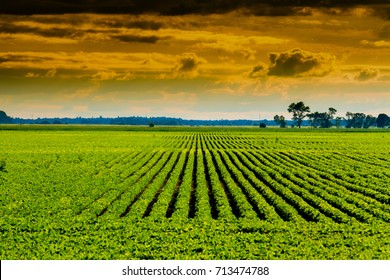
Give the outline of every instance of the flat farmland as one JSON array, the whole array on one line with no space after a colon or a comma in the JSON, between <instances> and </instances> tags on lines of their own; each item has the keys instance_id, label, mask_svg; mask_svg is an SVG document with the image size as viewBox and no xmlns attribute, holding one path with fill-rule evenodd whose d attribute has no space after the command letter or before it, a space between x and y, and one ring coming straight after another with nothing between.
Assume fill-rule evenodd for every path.
<instances>
[{"instance_id":1,"label":"flat farmland","mask_svg":"<svg viewBox=\"0 0 390 280\"><path fill-rule=\"evenodd\" d=\"M311 129L170 127L80 126L1 126L0 131L0 169L1 203L0 209L1 259L390 259L390 132L386 130Z\"/></svg>"}]
</instances>

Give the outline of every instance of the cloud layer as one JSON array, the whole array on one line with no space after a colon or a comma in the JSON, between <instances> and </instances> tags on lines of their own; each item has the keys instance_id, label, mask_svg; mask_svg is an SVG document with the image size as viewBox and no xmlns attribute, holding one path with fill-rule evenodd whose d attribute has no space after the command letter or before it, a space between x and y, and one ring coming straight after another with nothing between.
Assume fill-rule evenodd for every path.
<instances>
[{"instance_id":1,"label":"cloud layer","mask_svg":"<svg viewBox=\"0 0 390 280\"><path fill-rule=\"evenodd\" d=\"M359 43L362 45L367 47L382 48L390 48L390 41L381 40L377 41L373 41L363 40Z\"/></svg>"},{"instance_id":2,"label":"cloud layer","mask_svg":"<svg viewBox=\"0 0 390 280\"><path fill-rule=\"evenodd\" d=\"M390 107L388 90L390 86L390 53L386 51L389 40L389 24L384 14L380 16L375 6L297 6L291 1L223 1L147 1L125 2L139 7L127 15L125 9L121 9L122 14L7 15L0 14L0 107L12 116L42 116L77 115L126 115L143 114L154 115L175 114L180 117L206 116L210 118L232 117L258 118L258 112L262 111L262 116L272 118L272 114L284 114L289 103L303 100L316 110L326 110L330 105L336 108L374 113ZM83 8L117 4L122 1L89 1L67 1L68 8L84 4ZM172 7L180 7L177 11L187 15L171 16L159 14L172 14ZM64 1L45 1L59 6ZM158 14L140 14L153 10Z\"/></svg>"},{"instance_id":3,"label":"cloud layer","mask_svg":"<svg viewBox=\"0 0 390 280\"><path fill-rule=\"evenodd\" d=\"M164 1L154 0L136 1L138 0L117 0L113 1L99 0L92 1L86 0L59 0L55 1L43 0L34 1L18 0L14 0L1 4L0 13L17 14L52 14L75 13L101 13L120 14L127 13L131 14L152 13L156 13L164 15L207 14L224 13L240 9L248 11L257 15L278 16L283 16L295 14L299 11L298 7L331 8L346 9L350 7L370 5L375 7L388 4L388 0L353 0L343 1L331 0L323 1L301 0L231 0L209 1L183 0L168 0ZM382 12L389 10L381 8Z\"/></svg>"}]
</instances>

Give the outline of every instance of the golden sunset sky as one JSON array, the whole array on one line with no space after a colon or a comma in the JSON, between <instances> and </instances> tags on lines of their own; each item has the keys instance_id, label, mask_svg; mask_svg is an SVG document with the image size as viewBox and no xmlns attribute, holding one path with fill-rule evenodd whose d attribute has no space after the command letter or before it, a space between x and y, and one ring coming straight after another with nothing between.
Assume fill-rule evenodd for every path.
<instances>
[{"instance_id":1,"label":"golden sunset sky","mask_svg":"<svg viewBox=\"0 0 390 280\"><path fill-rule=\"evenodd\" d=\"M292 0L234 1L135 1L31 1L15 0L0 7L0 109L14 117L66 117L163 116L190 119L257 119L272 118L276 113L291 118L286 109L291 102L303 101L314 111L325 111L330 107L336 108L340 117L348 111L377 115L390 112L390 5L388 0L376 1L298 1Z\"/></svg>"}]
</instances>

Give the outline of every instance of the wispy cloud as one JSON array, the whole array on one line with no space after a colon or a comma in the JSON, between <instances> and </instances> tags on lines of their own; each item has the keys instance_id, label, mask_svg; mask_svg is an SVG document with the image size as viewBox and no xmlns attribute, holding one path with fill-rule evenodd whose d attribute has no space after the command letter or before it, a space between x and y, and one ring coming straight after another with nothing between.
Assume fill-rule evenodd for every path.
<instances>
[{"instance_id":1,"label":"wispy cloud","mask_svg":"<svg viewBox=\"0 0 390 280\"><path fill-rule=\"evenodd\" d=\"M381 40L377 41L362 40L361 42L360 40L360 44L364 46L378 48L390 48L390 41Z\"/></svg>"}]
</instances>

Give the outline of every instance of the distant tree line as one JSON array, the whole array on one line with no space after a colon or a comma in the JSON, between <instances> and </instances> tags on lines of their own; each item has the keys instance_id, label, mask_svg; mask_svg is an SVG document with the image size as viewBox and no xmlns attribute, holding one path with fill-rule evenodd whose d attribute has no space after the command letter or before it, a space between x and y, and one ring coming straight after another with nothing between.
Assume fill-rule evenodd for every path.
<instances>
[{"instance_id":1,"label":"distant tree line","mask_svg":"<svg viewBox=\"0 0 390 280\"><path fill-rule=\"evenodd\" d=\"M85 118L81 117L71 118L41 118L33 119L13 118L8 116L5 112L0 110L0 124L83 124L106 125L143 125L152 127L161 125L174 126L178 125L193 126L256 126L264 128L270 125L279 125L282 129L288 126L299 127L303 125L318 128L340 127L344 126L347 128L368 128L372 126L376 126L380 128L390 127L390 119L387 114L381 113L376 117L362 113L357 113L347 112L345 117L335 117L337 110L333 108L329 108L327 112L310 112L310 108L301 101L297 103L293 103L287 108L288 112L292 113L292 121L288 120L282 115L275 115L273 120L266 120L258 121L246 119L236 120L188 120L179 118L161 117L143 117L137 116L109 118L99 117Z\"/></svg>"},{"instance_id":2,"label":"distant tree line","mask_svg":"<svg viewBox=\"0 0 390 280\"><path fill-rule=\"evenodd\" d=\"M177 126L181 125L190 126L258 126L260 122L253 120L246 119L236 120L228 120L224 119L216 120L188 120L180 118L164 117L144 117L140 116L118 117L111 118L101 117L94 117L86 118L82 117L70 118L38 118L34 119L12 118L7 116L6 118L0 118L0 123L7 124L55 124L59 125L72 124L99 125L143 125L152 127L164 125L169 126ZM265 121L270 125L273 123ZM7 115L3 112L5 117Z\"/></svg>"},{"instance_id":3,"label":"distant tree line","mask_svg":"<svg viewBox=\"0 0 390 280\"><path fill-rule=\"evenodd\" d=\"M292 113L292 118L295 122L292 126L297 126L301 128L303 121L307 117L310 126L317 128L329 128L333 126L340 127L344 124L346 128L368 128L372 126L376 126L380 128L390 127L390 118L387 114L381 113L376 117L362 113L357 113L347 112L345 117L335 117L337 110L333 108L329 108L327 112L311 112L310 107L305 105L303 101L296 103L291 103L287 109L289 113ZM287 125L287 121L283 115L274 115L274 122L284 129Z\"/></svg>"}]
</instances>

